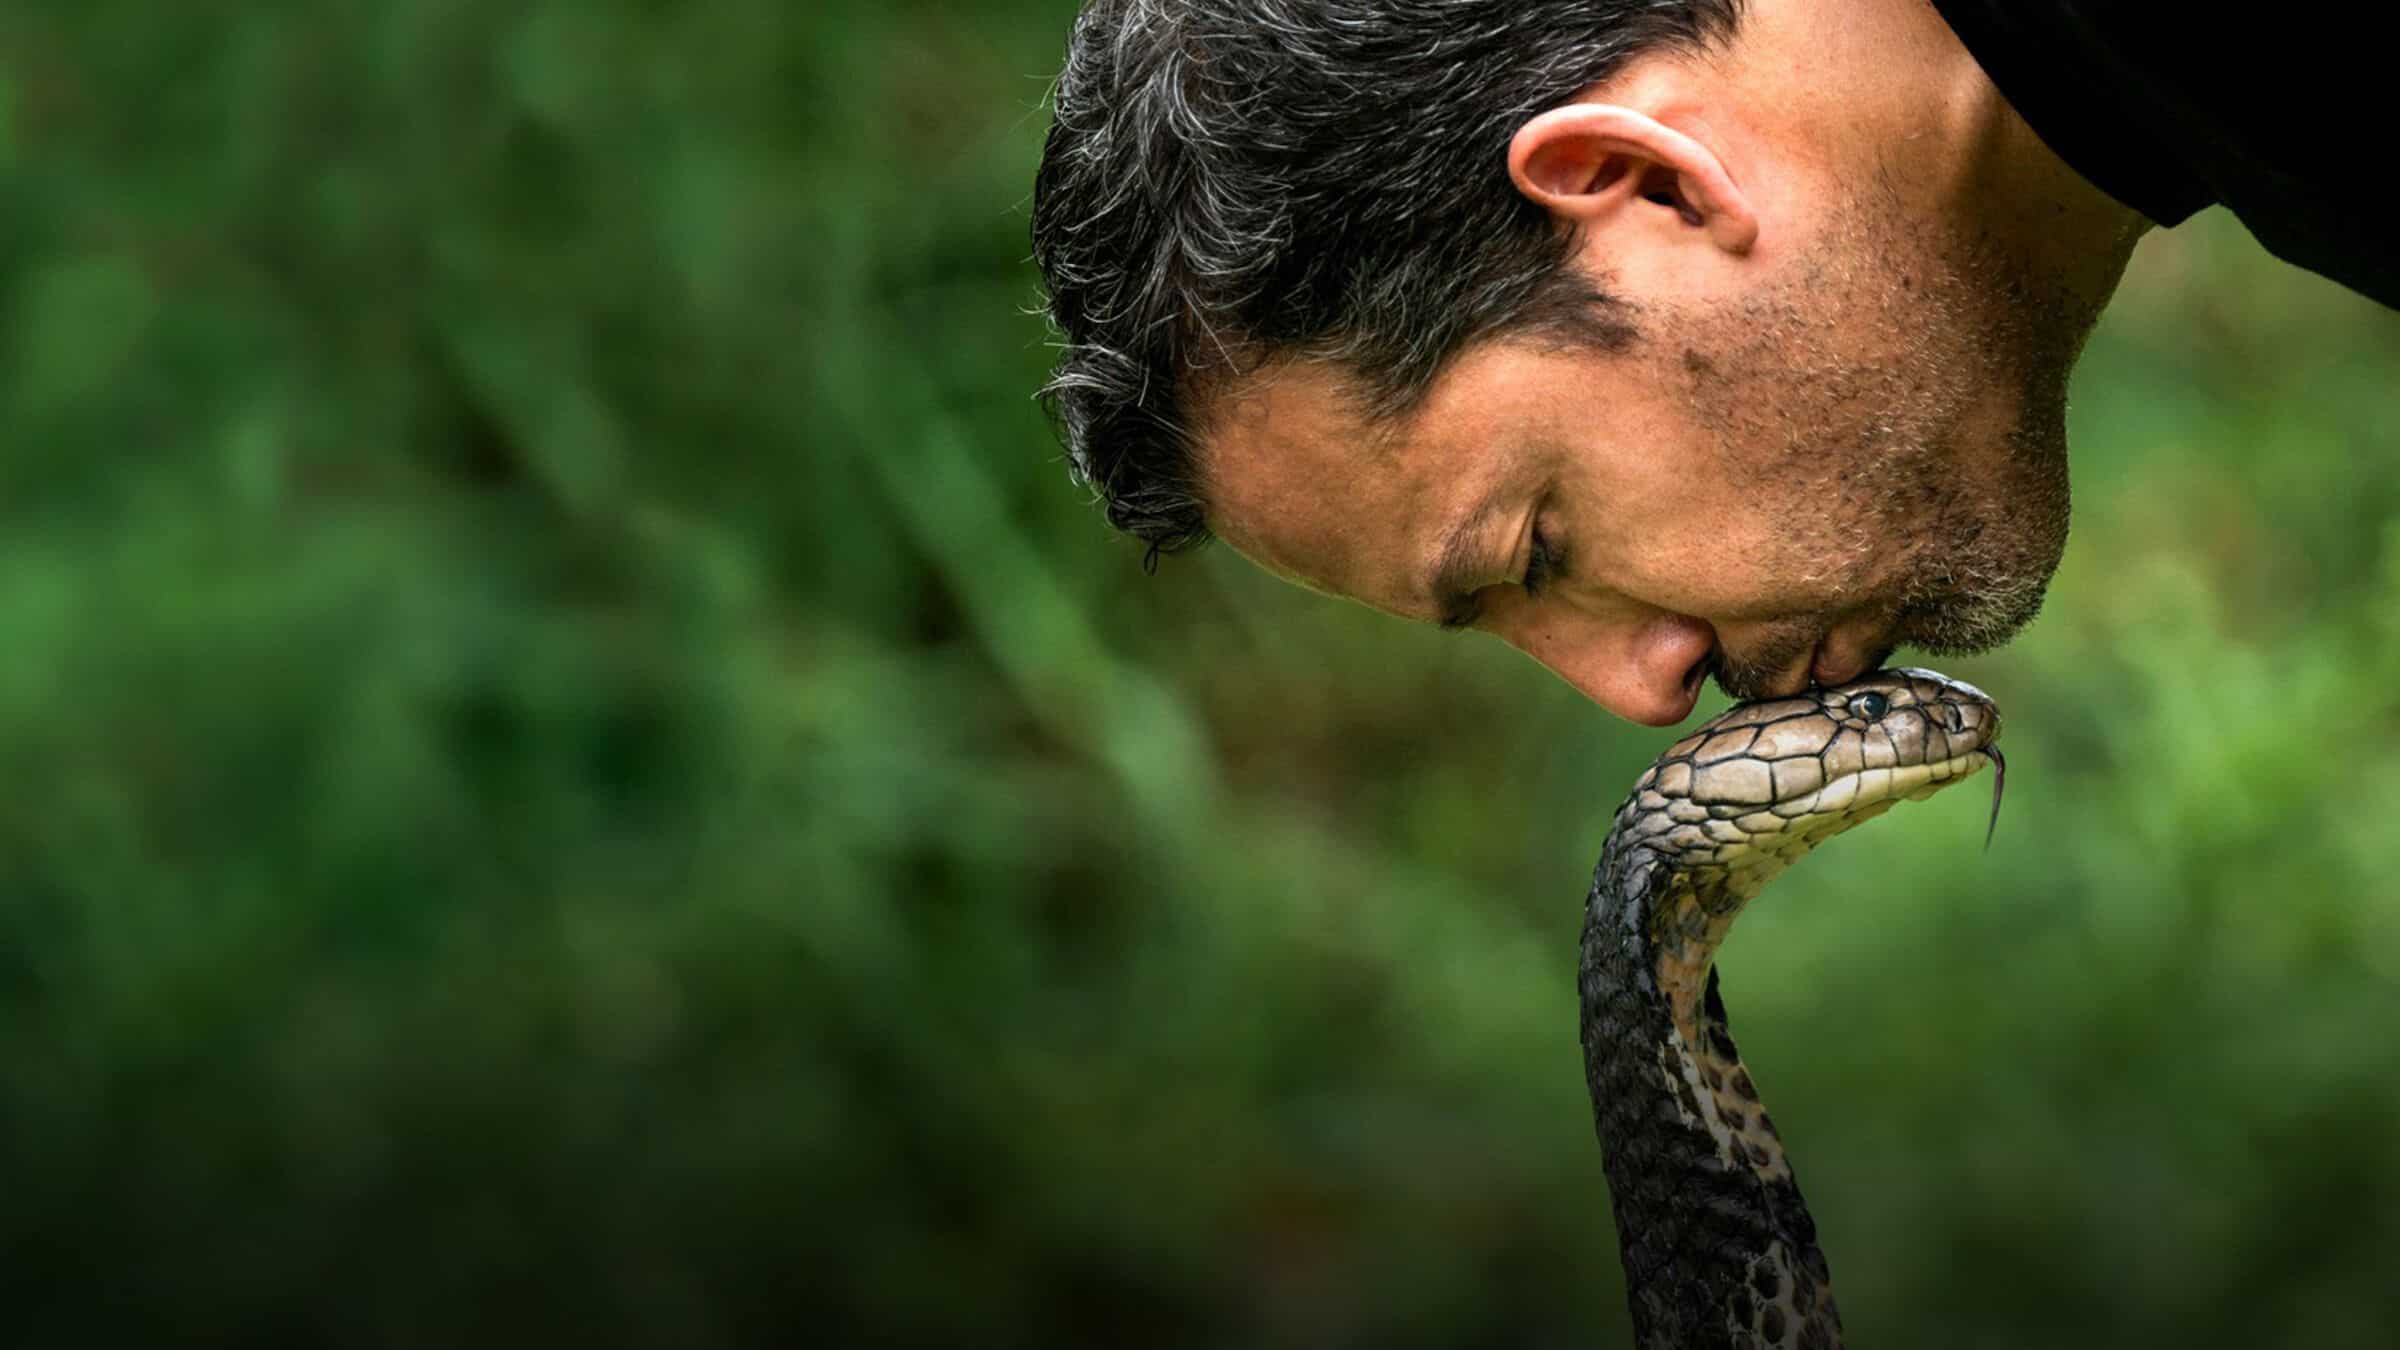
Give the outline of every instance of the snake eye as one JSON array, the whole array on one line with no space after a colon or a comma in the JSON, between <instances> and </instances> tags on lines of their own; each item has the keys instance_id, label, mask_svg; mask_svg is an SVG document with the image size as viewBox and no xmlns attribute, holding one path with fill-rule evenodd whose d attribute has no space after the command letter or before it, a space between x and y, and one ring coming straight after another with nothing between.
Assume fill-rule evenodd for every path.
<instances>
[{"instance_id":1,"label":"snake eye","mask_svg":"<svg viewBox=\"0 0 2400 1350\"><path fill-rule=\"evenodd\" d=\"M1888 709L1888 699L1880 693L1869 692L1859 695L1850 702L1851 709L1865 719L1872 721L1880 719Z\"/></svg>"}]
</instances>

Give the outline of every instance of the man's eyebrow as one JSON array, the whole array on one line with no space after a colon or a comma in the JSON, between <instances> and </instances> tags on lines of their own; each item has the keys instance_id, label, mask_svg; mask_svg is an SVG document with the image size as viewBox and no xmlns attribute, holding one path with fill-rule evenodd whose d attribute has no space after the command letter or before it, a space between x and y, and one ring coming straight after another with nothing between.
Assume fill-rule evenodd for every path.
<instances>
[{"instance_id":1,"label":"man's eyebrow","mask_svg":"<svg viewBox=\"0 0 2400 1350\"><path fill-rule=\"evenodd\" d=\"M1428 587L1437 615L1437 625L1445 631L1458 631L1471 627L1480 615L1481 603L1477 594L1492 581L1489 559L1481 550L1490 522L1502 508L1497 496L1485 502L1445 532Z\"/></svg>"}]
</instances>

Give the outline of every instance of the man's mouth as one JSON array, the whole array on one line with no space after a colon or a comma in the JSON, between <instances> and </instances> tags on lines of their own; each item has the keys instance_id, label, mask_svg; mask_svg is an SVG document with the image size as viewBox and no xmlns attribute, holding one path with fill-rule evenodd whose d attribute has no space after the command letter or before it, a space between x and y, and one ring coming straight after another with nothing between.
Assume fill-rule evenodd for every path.
<instances>
[{"instance_id":1,"label":"man's mouth","mask_svg":"<svg viewBox=\"0 0 2400 1350\"><path fill-rule=\"evenodd\" d=\"M1748 661L1717 646L1684 673L1683 684L1686 695L1695 698L1702 683L1713 676L1726 695L1740 701L1797 694L1814 687L1829 687L1847 683L1883 666L1897 647L1880 633L1852 635L1830 627L1808 646L1779 659L1770 656L1766 662Z\"/></svg>"},{"instance_id":2,"label":"man's mouth","mask_svg":"<svg viewBox=\"0 0 2400 1350\"><path fill-rule=\"evenodd\" d=\"M1855 656L1837 651L1831 632L1821 639L1812 653L1809 669L1809 677L1813 684L1826 687L1837 686L1863 675L1869 667L1859 662Z\"/></svg>"},{"instance_id":3,"label":"man's mouth","mask_svg":"<svg viewBox=\"0 0 2400 1350\"><path fill-rule=\"evenodd\" d=\"M1820 687L1832 687L1854 680L1884 665L1896 649L1896 645L1880 634L1864 635L1858 639L1845 641L1837 630L1829 630L1819 641L1811 657L1808 676L1813 684Z\"/></svg>"}]
</instances>

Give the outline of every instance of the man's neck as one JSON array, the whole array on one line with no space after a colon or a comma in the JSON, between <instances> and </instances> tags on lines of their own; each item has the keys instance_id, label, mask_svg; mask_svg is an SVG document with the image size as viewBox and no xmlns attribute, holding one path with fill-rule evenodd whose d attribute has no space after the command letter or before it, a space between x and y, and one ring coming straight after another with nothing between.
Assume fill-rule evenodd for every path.
<instances>
[{"instance_id":1,"label":"man's neck","mask_svg":"<svg viewBox=\"0 0 2400 1350\"><path fill-rule=\"evenodd\" d=\"M2134 244L2152 223L2101 192L2062 161L2019 116L1929 0L1749 0L1735 56L1762 78L1744 86L1818 124L1810 129L1856 166L1883 161L1919 197L1918 208L1965 224L2057 280L2065 288L2098 303L2113 290Z\"/></svg>"},{"instance_id":2,"label":"man's neck","mask_svg":"<svg viewBox=\"0 0 2400 1350\"><path fill-rule=\"evenodd\" d=\"M2113 291L2136 242L2154 225L2134 210L2110 198L2060 159L2017 113L1945 25L1942 32L1964 71L1957 71L1953 97L1960 112L1944 154L1957 168L1948 207L1960 219L1987 222L1992 233L2074 292L2098 301ZM1902 0L1932 15L1923 0Z\"/></svg>"}]
</instances>

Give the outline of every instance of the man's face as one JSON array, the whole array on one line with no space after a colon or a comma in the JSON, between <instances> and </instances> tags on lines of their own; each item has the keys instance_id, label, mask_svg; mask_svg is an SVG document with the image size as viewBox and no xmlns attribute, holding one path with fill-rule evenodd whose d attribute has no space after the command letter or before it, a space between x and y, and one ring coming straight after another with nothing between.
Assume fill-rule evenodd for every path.
<instances>
[{"instance_id":1,"label":"man's face","mask_svg":"<svg viewBox=\"0 0 2400 1350\"><path fill-rule=\"evenodd\" d=\"M2079 300L1990 242L1906 217L1887 189L1838 208L1811 240L1743 295L1713 300L1635 299L1639 340L1619 354L1499 340L1462 353L1407 418L1371 424L1337 370L1304 361L1272 366L1217 401L1200 453L1215 532L1242 553L1286 578L1408 618L1481 628L1520 648L1616 714L1659 726L1687 717L1708 674L1733 698L1754 698L1847 679L1882 663L1901 642L1941 656L1981 651L2008 640L2033 617L2067 538L2064 384L2101 301Z\"/></svg>"}]
</instances>

